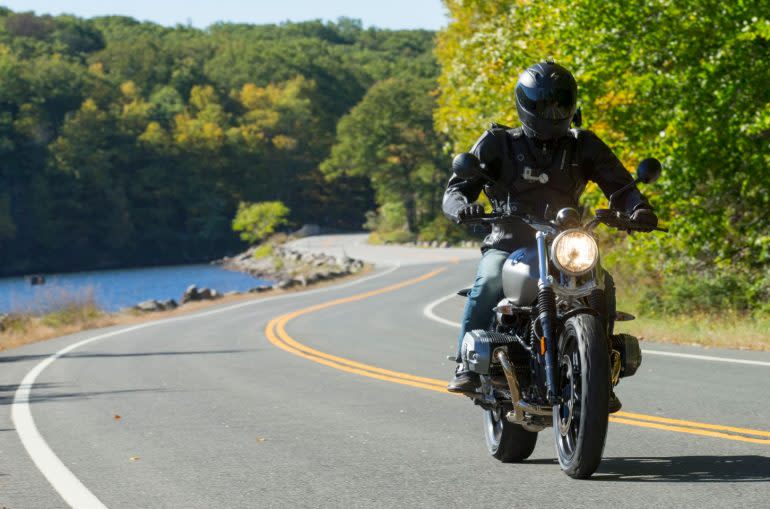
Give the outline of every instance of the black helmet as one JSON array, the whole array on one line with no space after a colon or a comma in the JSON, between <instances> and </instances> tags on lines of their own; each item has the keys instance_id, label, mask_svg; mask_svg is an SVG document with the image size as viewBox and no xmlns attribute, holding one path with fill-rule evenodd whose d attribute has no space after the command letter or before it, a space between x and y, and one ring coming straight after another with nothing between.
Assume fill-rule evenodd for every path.
<instances>
[{"instance_id":1,"label":"black helmet","mask_svg":"<svg viewBox=\"0 0 770 509\"><path fill-rule=\"evenodd\" d=\"M576 112L577 98L577 86L574 77L567 69L549 60L534 65L525 70L519 77L515 91L516 105L519 118L522 123L525 134L529 137L533 137L543 140L556 139L567 134L571 122Z\"/></svg>"}]
</instances>

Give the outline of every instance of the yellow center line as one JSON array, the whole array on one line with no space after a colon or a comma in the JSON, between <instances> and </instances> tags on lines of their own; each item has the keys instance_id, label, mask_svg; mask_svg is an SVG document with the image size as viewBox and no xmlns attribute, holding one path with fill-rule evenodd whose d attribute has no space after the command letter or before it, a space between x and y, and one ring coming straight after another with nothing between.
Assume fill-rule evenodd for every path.
<instances>
[{"instance_id":1,"label":"yellow center line","mask_svg":"<svg viewBox=\"0 0 770 509\"><path fill-rule=\"evenodd\" d=\"M636 413L622 411L612 415L616 417L628 419L628 418L645 421L649 421L682 426L693 427L693 426L705 429L727 431L736 433L753 435L758 436L770 437L770 432L730 426L702 423L695 422ZM769 443L770 441L764 441Z\"/></svg>"},{"instance_id":2,"label":"yellow center line","mask_svg":"<svg viewBox=\"0 0 770 509\"><path fill-rule=\"evenodd\" d=\"M694 428L693 427L673 426L662 424L655 422L645 422L627 419L620 417L615 417L611 416L609 421L630 425L678 432L724 439L761 444L770 444L770 440L766 439L761 439L723 433ZM688 426L693 426L701 423L689 423ZM648 421L650 416L645 416ZM757 434L756 430L751 433Z\"/></svg>"},{"instance_id":3,"label":"yellow center line","mask_svg":"<svg viewBox=\"0 0 770 509\"><path fill-rule=\"evenodd\" d=\"M448 267L442 267L417 277L379 289L314 305L276 317L267 324L265 334L268 340L277 347L300 357L346 372L393 383L454 395L446 390L446 381L390 370L329 354L300 343L289 335L286 329L287 323L297 317L335 306L358 301L400 289L429 279L445 271ZM748 437L724 432L765 437L770 437L770 432L766 431L689 421L623 411L610 416L611 422L635 426L751 443L770 444L770 439Z\"/></svg>"}]
</instances>

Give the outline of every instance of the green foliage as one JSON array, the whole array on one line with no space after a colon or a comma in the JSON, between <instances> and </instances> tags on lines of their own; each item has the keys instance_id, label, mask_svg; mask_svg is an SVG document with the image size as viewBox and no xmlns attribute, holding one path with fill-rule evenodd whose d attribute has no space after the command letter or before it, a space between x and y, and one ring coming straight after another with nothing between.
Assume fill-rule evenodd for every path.
<instances>
[{"instance_id":1,"label":"green foliage","mask_svg":"<svg viewBox=\"0 0 770 509\"><path fill-rule=\"evenodd\" d=\"M330 180L343 176L366 177L371 182L382 217L376 226L386 232L399 227L410 233L416 233L420 227L437 217L445 171L438 170L442 165L441 148L442 138L434 132L432 118L434 99L431 93L434 82L428 79L412 80L394 78L376 83L361 101L340 122L337 129L337 143L332 147L331 156L321 164L321 169ZM397 209L399 225L391 224Z\"/></svg>"},{"instance_id":2,"label":"green foliage","mask_svg":"<svg viewBox=\"0 0 770 509\"><path fill-rule=\"evenodd\" d=\"M754 312L759 316L770 312L770 276L756 281L750 275L716 271L711 273L674 275L666 278L665 289L655 288L647 290L640 301L640 310L661 314L721 313L725 310L733 310L741 312Z\"/></svg>"},{"instance_id":3,"label":"green foliage","mask_svg":"<svg viewBox=\"0 0 770 509\"><path fill-rule=\"evenodd\" d=\"M726 273L741 274L741 282L759 279L770 270L770 236L767 212L770 208L770 87L768 3L764 0L718 3L707 0L668 2L649 0L609 3L592 0L497 0L488 2L445 0L453 20L439 39L437 53L443 69L436 121L439 130L452 135L456 150L466 150L488 121L516 122L513 92L518 72L550 55L575 73L586 126L604 138L629 168L651 154L664 162L662 181L644 190L672 232L669 236L639 234L628 245L630 254L619 267L636 271L663 270L655 288L663 302L698 303L699 278L708 275L709 284L722 285L724 293L708 287L715 301L735 309L754 308L761 304L742 300L747 286ZM593 187L585 200L592 206L602 203ZM736 294L734 299L718 297Z\"/></svg>"},{"instance_id":4,"label":"green foliage","mask_svg":"<svg viewBox=\"0 0 770 509\"><path fill-rule=\"evenodd\" d=\"M281 201L270 201L272 202L252 203L242 203L240 204L236 215L232 222L233 231L240 232L240 238L244 241L253 244L263 240L274 233L279 228L287 224L287 217L291 211Z\"/></svg>"},{"instance_id":5,"label":"green foliage","mask_svg":"<svg viewBox=\"0 0 770 509\"><path fill-rule=\"evenodd\" d=\"M429 242L436 241L440 242L445 241L451 244L470 239L472 237L468 234L468 230L460 227L448 219L442 214L421 228L419 232L419 240Z\"/></svg>"},{"instance_id":6,"label":"green foliage","mask_svg":"<svg viewBox=\"0 0 770 509\"><path fill-rule=\"evenodd\" d=\"M258 26L221 23L204 30L180 26L169 28L120 16L80 19L69 16L39 16L0 9L0 270L2 274L195 261L216 257L243 247L229 226L239 202L281 201L290 208L293 223L320 223L342 229L359 228L364 212L375 208L371 186L366 176L340 177L330 186L318 168L335 142L335 127L376 82L405 76L423 79L438 72L432 54L433 32L365 29L355 20Z\"/></svg>"},{"instance_id":7,"label":"green foliage","mask_svg":"<svg viewBox=\"0 0 770 509\"><path fill-rule=\"evenodd\" d=\"M272 255L274 251L274 247L272 243L268 242L264 242L257 247L253 252L252 255L254 259L260 259L265 258Z\"/></svg>"}]
</instances>

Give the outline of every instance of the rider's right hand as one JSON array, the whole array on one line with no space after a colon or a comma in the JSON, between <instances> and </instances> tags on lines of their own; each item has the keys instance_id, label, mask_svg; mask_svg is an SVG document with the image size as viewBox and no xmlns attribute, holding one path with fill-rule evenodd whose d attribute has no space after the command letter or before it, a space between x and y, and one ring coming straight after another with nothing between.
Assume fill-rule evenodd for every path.
<instances>
[{"instance_id":1,"label":"rider's right hand","mask_svg":"<svg viewBox=\"0 0 770 509\"><path fill-rule=\"evenodd\" d=\"M644 231L654 231L658 224L658 219L656 215L652 210L645 208L640 208L633 212L633 213L630 217L631 222L635 225L637 229Z\"/></svg>"},{"instance_id":2,"label":"rider's right hand","mask_svg":"<svg viewBox=\"0 0 770 509\"><path fill-rule=\"evenodd\" d=\"M470 220L478 218L484 215L484 208L481 204L473 203L466 205L457 212L457 222L461 222Z\"/></svg>"}]
</instances>

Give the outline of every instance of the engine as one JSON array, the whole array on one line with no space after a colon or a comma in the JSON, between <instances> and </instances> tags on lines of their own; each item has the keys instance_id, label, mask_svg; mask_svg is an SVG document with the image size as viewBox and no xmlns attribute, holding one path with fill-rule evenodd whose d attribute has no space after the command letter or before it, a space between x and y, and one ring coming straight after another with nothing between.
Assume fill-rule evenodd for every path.
<instances>
[{"instance_id":1,"label":"engine","mask_svg":"<svg viewBox=\"0 0 770 509\"><path fill-rule=\"evenodd\" d=\"M507 353L517 370L522 368L528 373L529 354L520 346L515 337L503 333L480 330L474 330L465 334L461 349L461 358L470 371L483 375L490 375L497 374L500 369L499 366L493 366L493 355L496 348L506 347Z\"/></svg>"}]
</instances>

